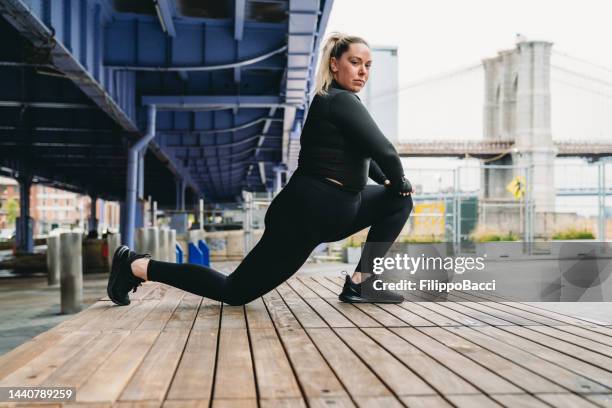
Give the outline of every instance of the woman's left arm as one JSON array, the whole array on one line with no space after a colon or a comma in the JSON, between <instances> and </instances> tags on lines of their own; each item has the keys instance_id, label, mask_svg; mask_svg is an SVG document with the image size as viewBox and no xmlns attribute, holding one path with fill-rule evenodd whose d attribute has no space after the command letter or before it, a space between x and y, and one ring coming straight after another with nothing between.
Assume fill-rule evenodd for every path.
<instances>
[{"instance_id":1,"label":"woman's left arm","mask_svg":"<svg viewBox=\"0 0 612 408\"><path fill-rule=\"evenodd\" d=\"M369 173L369 178L376 182L377 183L383 185L387 179L387 178L376 162L374 160L370 160Z\"/></svg>"}]
</instances>

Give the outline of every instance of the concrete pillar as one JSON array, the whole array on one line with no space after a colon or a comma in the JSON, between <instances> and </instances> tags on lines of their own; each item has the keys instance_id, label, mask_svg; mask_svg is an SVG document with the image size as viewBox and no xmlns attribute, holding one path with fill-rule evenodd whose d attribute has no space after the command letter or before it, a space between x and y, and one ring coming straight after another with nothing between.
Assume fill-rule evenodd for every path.
<instances>
[{"instance_id":1,"label":"concrete pillar","mask_svg":"<svg viewBox=\"0 0 612 408\"><path fill-rule=\"evenodd\" d=\"M121 238L120 234L108 234L107 236L108 254L108 258L109 272L112 265L112 261L115 250L121 245Z\"/></svg>"},{"instance_id":2,"label":"concrete pillar","mask_svg":"<svg viewBox=\"0 0 612 408\"><path fill-rule=\"evenodd\" d=\"M72 232L60 234L60 263L61 267L60 280L61 304L61 313L67 314L79 312L82 308L83 288L82 249L82 237L80 233Z\"/></svg>"},{"instance_id":3,"label":"concrete pillar","mask_svg":"<svg viewBox=\"0 0 612 408\"><path fill-rule=\"evenodd\" d=\"M48 281L48 285L52 286L60 284L60 236L48 236L47 241L47 259Z\"/></svg>"}]
</instances>

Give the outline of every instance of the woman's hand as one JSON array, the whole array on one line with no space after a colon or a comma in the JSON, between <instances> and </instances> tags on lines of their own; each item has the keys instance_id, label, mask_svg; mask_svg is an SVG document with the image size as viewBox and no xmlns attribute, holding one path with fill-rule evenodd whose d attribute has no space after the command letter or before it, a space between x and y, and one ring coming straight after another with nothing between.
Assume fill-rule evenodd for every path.
<instances>
[{"instance_id":1,"label":"woman's hand","mask_svg":"<svg viewBox=\"0 0 612 408\"><path fill-rule=\"evenodd\" d=\"M399 185L395 186L392 186L390 180L385 180L384 185L386 187L391 189L391 190L396 192L401 196L407 197L407 196L411 195L412 191L412 187L409 181L403 175L402 180L402 181Z\"/></svg>"}]
</instances>

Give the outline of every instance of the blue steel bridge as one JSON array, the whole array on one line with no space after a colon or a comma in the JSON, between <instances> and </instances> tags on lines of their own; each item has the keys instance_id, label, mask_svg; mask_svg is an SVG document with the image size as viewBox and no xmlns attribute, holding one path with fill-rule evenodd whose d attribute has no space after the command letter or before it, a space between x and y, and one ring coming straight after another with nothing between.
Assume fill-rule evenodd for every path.
<instances>
[{"instance_id":1,"label":"blue steel bridge","mask_svg":"<svg viewBox=\"0 0 612 408\"><path fill-rule=\"evenodd\" d=\"M1 0L0 7L0 173L18 179L23 198L34 181L105 199L121 201L127 218L126 232L130 234L139 217L137 199L152 196L162 208L182 208L202 197L209 202L240 201L241 190L270 191L280 179L289 149L289 138L297 135L313 85L315 59L332 5L332 0L229 0L225 1L157 0ZM27 218L28 198L22 200L22 219Z\"/></svg>"}]
</instances>

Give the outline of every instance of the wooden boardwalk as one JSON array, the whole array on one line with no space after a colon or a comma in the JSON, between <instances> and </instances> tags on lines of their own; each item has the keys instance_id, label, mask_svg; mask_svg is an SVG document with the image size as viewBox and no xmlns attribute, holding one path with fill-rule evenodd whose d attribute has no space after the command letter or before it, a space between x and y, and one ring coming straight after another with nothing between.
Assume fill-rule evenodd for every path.
<instances>
[{"instance_id":1,"label":"wooden boardwalk","mask_svg":"<svg viewBox=\"0 0 612 408\"><path fill-rule=\"evenodd\" d=\"M463 302L426 302L427 294L419 292L402 305L344 304L336 300L342 281L339 277L299 275L271 292L244 307L223 305L162 284L147 282L134 294L131 305L117 308L106 298L43 334L0 357L0 386L76 386L78 402L55 406L118 407L431 407L612 407L612 326L549 311L535 306L462 293L450 299ZM1 407L14 405L0 402Z\"/></svg>"}]
</instances>

